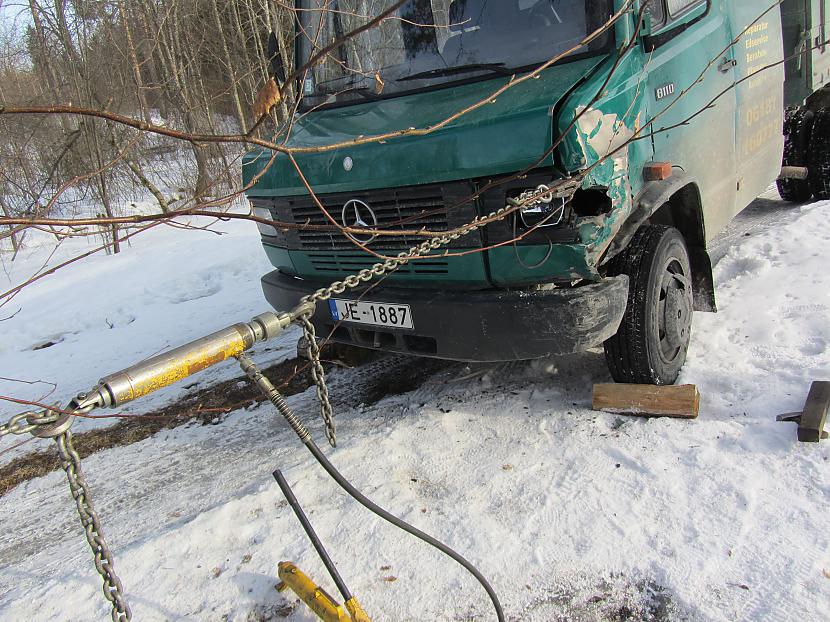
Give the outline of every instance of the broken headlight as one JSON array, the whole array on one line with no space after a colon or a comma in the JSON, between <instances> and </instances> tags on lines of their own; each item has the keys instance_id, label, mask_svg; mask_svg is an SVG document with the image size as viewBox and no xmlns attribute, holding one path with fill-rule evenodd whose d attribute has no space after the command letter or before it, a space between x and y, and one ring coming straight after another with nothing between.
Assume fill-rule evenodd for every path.
<instances>
[{"instance_id":1,"label":"broken headlight","mask_svg":"<svg viewBox=\"0 0 830 622\"><path fill-rule=\"evenodd\" d=\"M562 223L565 213L566 202L565 198L555 196L547 184L541 184L535 188L526 190L520 193L515 199L522 207L518 214L521 225L526 229L558 226Z\"/></svg>"},{"instance_id":2,"label":"broken headlight","mask_svg":"<svg viewBox=\"0 0 830 622\"><path fill-rule=\"evenodd\" d=\"M576 230L573 226L573 210L569 199L571 191L565 193L562 188L552 189L552 184L558 182L556 172L552 169L539 169L526 175L484 179L478 181L479 187L488 187L479 197L480 213L487 214L502 208L510 201L528 202L524 208L499 221L489 224L485 229L486 245L502 244L513 241L520 245L534 245L565 244L577 241Z\"/></svg>"}]
</instances>

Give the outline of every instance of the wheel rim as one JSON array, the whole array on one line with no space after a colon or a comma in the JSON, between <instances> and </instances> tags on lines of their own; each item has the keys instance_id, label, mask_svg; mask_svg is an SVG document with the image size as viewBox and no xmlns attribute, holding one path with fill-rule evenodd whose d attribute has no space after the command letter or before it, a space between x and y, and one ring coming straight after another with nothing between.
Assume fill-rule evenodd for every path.
<instances>
[{"instance_id":1,"label":"wheel rim","mask_svg":"<svg viewBox=\"0 0 830 622\"><path fill-rule=\"evenodd\" d=\"M658 304L657 317L659 345L658 349L661 359L668 365L672 365L684 356L690 333L692 315L691 284L681 262L675 258L669 258L661 273L658 297Z\"/></svg>"}]
</instances>

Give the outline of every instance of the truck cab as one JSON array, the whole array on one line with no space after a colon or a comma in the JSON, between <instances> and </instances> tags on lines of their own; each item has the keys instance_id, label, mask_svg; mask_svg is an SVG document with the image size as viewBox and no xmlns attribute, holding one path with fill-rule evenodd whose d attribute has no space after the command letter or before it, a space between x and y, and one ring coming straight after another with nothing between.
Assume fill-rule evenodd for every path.
<instances>
[{"instance_id":1,"label":"truck cab","mask_svg":"<svg viewBox=\"0 0 830 622\"><path fill-rule=\"evenodd\" d=\"M297 112L276 138L291 154L259 150L246 155L242 171L255 214L276 224L261 224L262 244L275 269L261 279L266 299L277 309L293 308L301 298L327 285L510 204L522 207L373 282L318 304L313 322L320 337L368 348L465 361L508 361L581 351L603 344L612 375L618 382L673 383L685 360L693 311L715 311L714 287L707 243L779 176L782 164L785 79L782 8L751 0L410 0L372 28L361 28L396 2L375 2L370 15L359 0L298 0L295 55ZM331 49L309 67L307 61L327 45Z\"/></svg>"}]
</instances>

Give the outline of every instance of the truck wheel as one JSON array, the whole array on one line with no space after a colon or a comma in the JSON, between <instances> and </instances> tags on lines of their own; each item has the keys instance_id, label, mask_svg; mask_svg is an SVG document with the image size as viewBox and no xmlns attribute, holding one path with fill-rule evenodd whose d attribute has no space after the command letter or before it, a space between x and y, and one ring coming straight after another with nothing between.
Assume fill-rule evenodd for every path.
<instances>
[{"instance_id":1,"label":"truck wheel","mask_svg":"<svg viewBox=\"0 0 830 622\"><path fill-rule=\"evenodd\" d=\"M809 164L809 180L813 193L817 199L824 200L830 198L830 109L825 108L818 111L813 122L808 156Z\"/></svg>"},{"instance_id":2,"label":"truck wheel","mask_svg":"<svg viewBox=\"0 0 830 622\"><path fill-rule=\"evenodd\" d=\"M814 115L812 111L799 107L791 107L786 110L784 129L785 147L783 161L783 166L796 166L801 167L808 166L808 156L810 140L814 119ZM809 180L779 179L777 183L780 196L786 201L802 203L810 200L813 191Z\"/></svg>"},{"instance_id":3,"label":"truck wheel","mask_svg":"<svg viewBox=\"0 0 830 622\"><path fill-rule=\"evenodd\" d=\"M626 249L611 261L608 272L612 275L626 274L629 278L629 293L626 311L617 334L605 342L604 346L607 363L612 376L616 382L661 385L674 383L685 361L689 342L693 307L690 264L685 243L677 228L660 225L644 225L639 229Z\"/></svg>"}]
</instances>

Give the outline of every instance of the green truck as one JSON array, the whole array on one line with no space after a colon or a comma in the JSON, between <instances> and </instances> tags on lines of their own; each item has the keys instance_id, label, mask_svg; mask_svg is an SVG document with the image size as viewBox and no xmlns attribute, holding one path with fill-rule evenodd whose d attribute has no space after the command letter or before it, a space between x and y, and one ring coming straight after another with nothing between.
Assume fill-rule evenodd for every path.
<instances>
[{"instance_id":1,"label":"green truck","mask_svg":"<svg viewBox=\"0 0 830 622\"><path fill-rule=\"evenodd\" d=\"M469 361L509 361L582 351L603 344L611 374L617 382L673 384L686 358L693 311L716 311L712 267L706 244L775 180L788 200L830 197L830 111L824 109L830 70L826 31L830 0L410 0L372 28L360 28L395 4L394 0L298 0L294 65L302 69L321 48L327 52L296 75L300 100L294 117L278 138L294 149L293 158L257 151L247 154L243 167L248 197L258 217L307 227L260 226L263 247L275 269L261 279L266 299L278 310L293 308L302 296L424 241L412 231L449 231L518 200L523 209L485 226L363 288L349 291L317 307L313 322L319 335L346 344L422 356ZM345 235L331 225L367 230ZM309 195L307 182L327 213Z\"/></svg>"}]
</instances>

